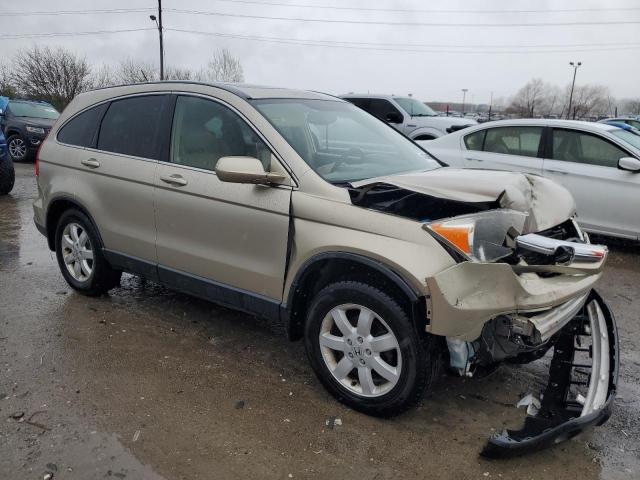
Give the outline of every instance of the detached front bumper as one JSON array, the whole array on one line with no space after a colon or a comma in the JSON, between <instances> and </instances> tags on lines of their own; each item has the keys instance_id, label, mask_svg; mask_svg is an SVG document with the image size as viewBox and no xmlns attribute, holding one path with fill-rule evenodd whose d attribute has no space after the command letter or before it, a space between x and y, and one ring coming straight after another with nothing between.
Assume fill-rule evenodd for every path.
<instances>
[{"instance_id":1,"label":"detached front bumper","mask_svg":"<svg viewBox=\"0 0 640 480\"><path fill-rule=\"evenodd\" d=\"M522 430L506 430L490 439L482 452L483 456L494 458L516 456L553 445L576 435L589 426L603 424L610 416L616 391L619 365L619 347L616 323L612 313L598 293L591 290L583 308L552 340L554 351L551 363L548 383L541 399L541 407L536 415L527 415ZM586 396L579 392L580 387L587 387Z\"/></svg>"}]
</instances>

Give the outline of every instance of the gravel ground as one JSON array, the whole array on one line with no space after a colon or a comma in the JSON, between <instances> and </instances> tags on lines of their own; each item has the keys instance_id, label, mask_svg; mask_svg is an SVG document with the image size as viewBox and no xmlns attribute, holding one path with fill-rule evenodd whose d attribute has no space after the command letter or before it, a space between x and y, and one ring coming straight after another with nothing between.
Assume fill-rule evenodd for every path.
<instances>
[{"instance_id":1,"label":"gravel ground","mask_svg":"<svg viewBox=\"0 0 640 480\"><path fill-rule=\"evenodd\" d=\"M60 274L54 257L33 225L31 203L36 194L32 163L16 165L16 187L10 196L0 197L0 479L44 479L49 472L56 479L124 478L128 479L325 478L404 478L625 479L640 478L640 329L638 319L640 291L640 252L638 246L615 243L599 289L617 316L622 350L620 387L613 416L608 423L549 450L506 461L488 461L477 455L494 428L519 425L525 413L513 407L521 396L543 381L541 362L523 367L504 366L485 379L443 378L421 405L392 420L375 419L350 410L333 401L313 376L300 342L291 344L258 319L174 292L132 276L124 276L121 288L102 298L85 298L71 291Z\"/></svg>"}]
</instances>

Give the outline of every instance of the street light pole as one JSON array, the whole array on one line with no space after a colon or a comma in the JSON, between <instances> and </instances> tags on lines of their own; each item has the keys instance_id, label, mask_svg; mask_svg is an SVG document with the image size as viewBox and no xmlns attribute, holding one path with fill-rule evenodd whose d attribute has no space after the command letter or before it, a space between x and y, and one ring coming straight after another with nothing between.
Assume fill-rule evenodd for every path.
<instances>
[{"instance_id":1,"label":"street light pole","mask_svg":"<svg viewBox=\"0 0 640 480\"><path fill-rule=\"evenodd\" d=\"M462 114L464 117L465 112L465 108L466 92L469 90L465 88L463 89L462 90L463 94L462 109Z\"/></svg>"},{"instance_id":2,"label":"street light pole","mask_svg":"<svg viewBox=\"0 0 640 480\"><path fill-rule=\"evenodd\" d=\"M575 62L569 62L570 66L572 66L574 70L573 75L573 79L570 92L570 96L567 115L568 120L571 114L572 100L575 84L576 75L578 67L581 66L581 62L573 63ZM573 118L574 120L575 118L575 113L574 111Z\"/></svg>"},{"instance_id":3,"label":"street light pole","mask_svg":"<svg viewBox=\"0 0 640 480\"><path fill-rule=\"evenodd\" d=\"M160 62L160 80L164 80L164 61L163 38L162 13L162 9L161 0L158 0L158 16L152 15L151 14L149 18L153 21L155 21L158 29L159 35L159 40Z\"/></svg>"}]
</instances>

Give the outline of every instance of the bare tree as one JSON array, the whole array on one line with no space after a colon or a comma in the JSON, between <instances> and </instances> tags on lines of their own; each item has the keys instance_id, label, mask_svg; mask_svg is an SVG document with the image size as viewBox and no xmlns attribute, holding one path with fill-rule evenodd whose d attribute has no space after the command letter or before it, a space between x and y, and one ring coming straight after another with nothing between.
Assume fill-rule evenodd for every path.
<instances>
[{"instance_id":1,"label":"bare tree","mask_svg":"<svg viewBox=\"0 0 640 480\"><path fill-rule=\"evenodd\" d=\"M205 75L203 71L193 71L187 68L171 67L165 69L165 79L170 80L198 81L201 81L205 79Z\"/></svg>"},{"instance_id":2,"label":"bare tree","mask_svg":"<svg viewBox=\"0 0 640 480\"><path fill-rule=\"evenodd\" d=\"M59 109L63 108L78 94L90 87L90 68L86 60L63 48L35 47L20 51L14 59L12 77L15 85L20 92L27 97L48 101Z\"/></svg>"},{"instance_id":3,"label":"bare tree","mask_svg":"<svg viewBox=\"0 0 640 480\"><path fill-rule=\"evenodd\" d=\"M119 84L128 84L155 81L159 79L159 72L153 64L128 58L120 63L114 75L115 80Z\"/></svg>"},{"instance_id":4,"label":"bare tree","mask_svg":"<svg viewBox=\"0 0 640 480\"><path fill-rule=\"evenodd\" d=\"M0 96L13 97L17 96L17 89L14 83L8 66L4 64L0 64Z\"/></svg>"},{"instance_id":5,"label":"bare tree","mask_svg":"<svg viewBox=\"0 0 640 480\"><path fill-rule=\"evenodd\" d=\"M622 103L624 111L624 113L634 115L640 115L640 96L639 98L631 99L624 100Z\"/></svg>"},{"instance_id":6,"label":"bare tree","mask_svg":"<svg viewBox=\"0 0 640 480\"><path fill-rule=\"evenodd\" d=\"M212 59L210 60L204 73L207 79L213 81L239 83L244 81L243 69L240 60L232 55L228 49L221 49L213 53Z\"/></svg>"},{"instance_id":7,"label":"bare tree","mask_svg":"<svg viewBox=\"0 0 640 480\"><path fill-rule=\"evenodd\" d=\"M533 117L535 113L536 108L540 107L543 100L545 87L543 80L539 78L536 78L531 80L517 92L512 99L508 109L510 111L524 117Z\"/></svg>"},{"instance_id":8,"label":"bare tree","mask_svg":"<svg viewBox=\"0 0 640 480\"><path fill-rule=\"evenodd\" d=\"M576 118L574 119L607 115L609 110L609 104L608 99L610 96L608 88L601 85L581 85L574 88L571 112L569 112L569 118ZM568 102L571 87L569 84L565 90L565 96Z\"/></svg>"},{"instance_id":9,"label":"bare tree","mask_svg":"<svg viewBox=\"0 0 640 480\"><path fill-rule=\"evenodd\" d=\"M110 65L106 64L102 64L101 66L92 68L92 73L90 78L91 88L103 88L113 86L119 83L116 77L116 73Z\"/></svg>"}]
</instances>

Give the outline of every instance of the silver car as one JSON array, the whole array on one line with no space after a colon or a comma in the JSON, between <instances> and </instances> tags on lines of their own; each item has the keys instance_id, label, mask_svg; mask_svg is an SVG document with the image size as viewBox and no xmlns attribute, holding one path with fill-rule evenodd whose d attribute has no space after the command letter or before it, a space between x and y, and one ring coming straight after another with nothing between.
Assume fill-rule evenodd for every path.
<instances>
[{"instance_id":1,"label":"silver car","mask_svg":"<svg viewBox=\"0 0 640 480\"><path fill-rule=\"evenodd\" d=\"M438 158L451 166L460 168L504 170L535 174L548 178L566 187L576 200L579 225L589 232L636 240L640 238L640 218L636 206L640 204L640 135L634 127L567 120L535 119L494 121L423 144L424 148Z\"/></svg>"}]
</instances>

